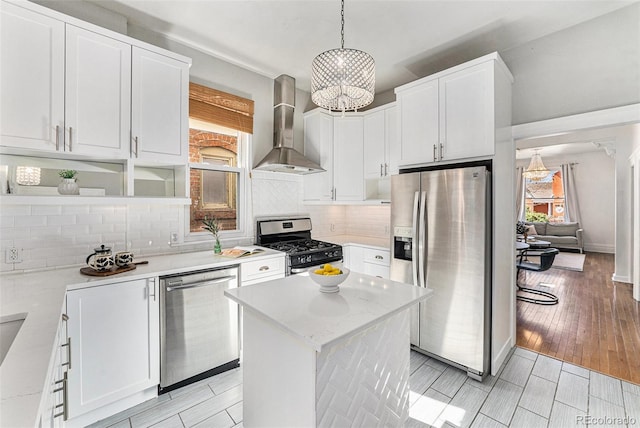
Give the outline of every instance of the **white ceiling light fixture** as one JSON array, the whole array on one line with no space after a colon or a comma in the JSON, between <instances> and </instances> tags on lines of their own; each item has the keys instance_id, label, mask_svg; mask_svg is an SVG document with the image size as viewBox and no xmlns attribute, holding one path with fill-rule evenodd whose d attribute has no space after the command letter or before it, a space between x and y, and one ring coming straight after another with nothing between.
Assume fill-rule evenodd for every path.
<instances>
[{"instance_id":1,"label":"white ceiling light fixture","mask_svg":"<svg viewBox=\"0 0 640 428\"><path fill-rule=\"evenodd\" d=\"M39 185L40 183L41 170L39 167L21 166L16 167L16 182L21 185L32 186Z\"/></svg>"},{"instance_id":2,"label":"white ceiling light fixture","mask_svg":"<svg viewBox=\"0 0 640 428\"><path fill-rule=\"evenodd\" d=\"M529 179L534 181L538 181L548 176L550 172L544 165L542 161L541 157L539 153L539 149L535 149L535 153L532 155L530 163L528 167L524 173L525 177L529 178Z\"/></svg>"},{"instance_id":3,"label":"white ceiling light fixture","mask_svg":"<svg viewBox=\"0 0 640 428\"><path fill-rule=\"evenodd\" d=\"M345 112L351 110L355 111L370 104L374 100L375 86L375 63L371 55L359 50L344 48L344 0L341 0L341 48L334 49L323 52L314 58L312 65L311 88L311 98L315 104L326 109Z\"/></svg>"}]
</instances>

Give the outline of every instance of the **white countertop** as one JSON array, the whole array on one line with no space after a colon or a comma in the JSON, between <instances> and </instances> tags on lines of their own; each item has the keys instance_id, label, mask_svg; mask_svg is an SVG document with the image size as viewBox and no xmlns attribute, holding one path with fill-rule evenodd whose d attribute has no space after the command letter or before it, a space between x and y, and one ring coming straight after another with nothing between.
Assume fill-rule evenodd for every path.
<instances>
[{"instance_id":1,"label":"white countertop","mask_svg":"<svg viewBox=\"0 0 640 428\"><path fill-rule=\"evenodd\" d=\"M22 313L27 313L26 318L0 368L0 427L31 427L35 426L49 363L54 349L55 336L62 311L66 291L111 283L178 273L192 270L212 268L239 264L246 261L282 256L283 253L266 249L264 253L235 259L227 257L216 256L210 251L137 258L135 261L148 260L150 264L140 265L134 270L106 277L95 277L83 275L79 271L80 266L58 269L37 271L26 273L13 273L0 275L0 316Z\"/></svg>"},{"instance_id":2,"label":"white countertop","mask_svg":"<svg viewBox=\"0 0 640 428\"><path fill-rule=\"evenodd\" d=\"M357 245L369 247L373 247L384 250L390 250L390 237L380 238L369 237L353 235L332 235L330 236L312 236L316 239L340 245Z\"/></svg>"},{"instance_id":3,"label":"white countertop","mask_svg":"<svg viewBox=\"0 0 640 428\"><path fill-rule=\"evenodd\" d=\"M318 285L309 278L308 274L293 275L263 283L225 291L225 295L240 304L245 308L259 314L267 321L288 332L320 353L324 347L351 336L427 298L432 292L431 290L363 274L352 272L340 286L340 291L336 293L321 293Z\"/></svg>"}]
</instances>

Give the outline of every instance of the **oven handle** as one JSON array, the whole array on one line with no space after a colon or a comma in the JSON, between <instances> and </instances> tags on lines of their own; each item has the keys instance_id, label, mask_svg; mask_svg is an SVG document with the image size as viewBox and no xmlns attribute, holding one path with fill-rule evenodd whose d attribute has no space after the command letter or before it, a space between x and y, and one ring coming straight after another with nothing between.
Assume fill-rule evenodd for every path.
<instances>
[{"instance_id":1,"label":"oven handle","mask_svg":"<svg viewBox=\"0 0 640 428\"><path fill-rule=\"evenodd\" d=\"M311 269L317 269L327 263L342 263L344 259L338 259L340 260L336 260L329 262L329 261L321 263L317 265L309 266L302 268L292 268L291 270L291 274L295 274L304 273L310 270Z\"/></svg>"}]
</instances>

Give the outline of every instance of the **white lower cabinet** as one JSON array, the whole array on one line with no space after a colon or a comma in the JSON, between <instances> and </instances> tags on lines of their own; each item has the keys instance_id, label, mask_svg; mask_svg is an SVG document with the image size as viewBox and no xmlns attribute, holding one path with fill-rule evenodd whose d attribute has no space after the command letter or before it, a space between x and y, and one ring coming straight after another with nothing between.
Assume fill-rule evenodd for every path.
<instances>
[{"instance_id":1,"label":"white lower cabinet","mask_svg":"<svg viewBox=\"0 0 640 428\"><path fill-rule=\"evenodd\" d=\"M345 266L349 269L358 272L387 279L389 279L390 273L390 251L373 247L349 244L343 246L344 262Z\"/></svg>"},{"instance_id":2,"label":"white lower cabinet","mask_svg":"<svg viewBox=\"0 0 640 428\"><path fill-rule=\"evenodd\" d=\"M130 407L157 394L156 388L159 382L159 299L156 278L147 278L67 291L68 334L71 345L70 353L72 364L68 372L68 426L83 426ZM143 396L144 390L151 391L151 396Z\"/></svg>"},{"instance_id":3,"label":"white lower cabinet","mask_svg":"<svg viewBox=\"0 0 640 428\"><path fill-rule=\"evenodd\" d=\"M69 364L69 344L67 336L66 323L67 318L65 305L58 327L56 335L55 346L52 353L42 398L39 420L39 426L43 428L54 428L63 426L67 416L68 404L67 391L68 393L67 372Z\"/></svg>"},{"instance_id":4,"label":"white lower cabinet","mask_svg":"<svg viewBox=\"0 0 640 428\"><path fill-rule=\"evenodd\" d=\"M283 252L282 256L272 258L253 261L243 262L240 267L241 275L240 286L250 285L285 277L285 256Z\"/></svg>"}]
</instances>

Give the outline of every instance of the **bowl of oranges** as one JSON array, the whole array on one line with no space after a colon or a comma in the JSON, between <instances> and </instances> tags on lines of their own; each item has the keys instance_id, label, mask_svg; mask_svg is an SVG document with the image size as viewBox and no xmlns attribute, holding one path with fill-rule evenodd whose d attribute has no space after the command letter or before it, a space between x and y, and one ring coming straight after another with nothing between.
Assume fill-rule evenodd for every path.
<instances>
[{"instance_id":1,"label":"bowl of oranges","mask_svg":"<svg viewBox=\"0 0 640 428\"><path fill-rule=\"evenodd\" d=\"M339 268L327 263L318 267L311 268L309 271L310 278L315 282L320 285L320 292L335 292L339 291L338 285L342 283L348 276L350 272L347 268L341 267Z\"/></svg>"}]
</instances>

